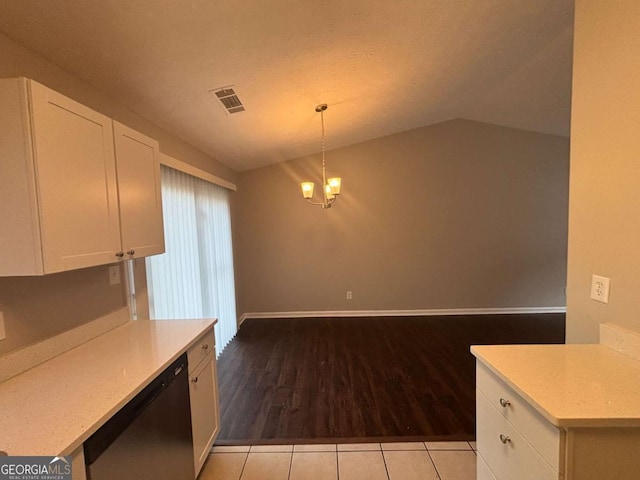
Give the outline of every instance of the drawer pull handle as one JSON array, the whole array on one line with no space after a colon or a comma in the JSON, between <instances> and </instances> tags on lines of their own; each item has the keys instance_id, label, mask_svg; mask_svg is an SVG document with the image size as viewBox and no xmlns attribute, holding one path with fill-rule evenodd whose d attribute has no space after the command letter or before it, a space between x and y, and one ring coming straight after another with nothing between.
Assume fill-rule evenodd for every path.
<instances>
[{"instance_id":1,"label":"drawer pull handle","mask_svg":"<svg viewBox=\"0 0 640 480\"><path fill-rule=\"evenodd\" d=\"M195 384L198 383L198 377L194 377L196 378L192 378L191 381L191 382Z\"/></svg>"},{"instance_id":2,"label":"drawer pull handle","mask_svg":"<svg viewBox=\"0 0 640 480\"><path fill-rule=\"evenodd\" d=\"M202 344L202 348L203 350L207 350L209 349L209 345L208 344L204 344L203 346Z\"/></svg>"},{"instance_id":3,"label":"drawer pull handle","mask_svg":"<svg viewBox=\"0 0 640 480\"><path fill-rule=\"evenodd\" d=\"M499 434L501 435L499 437L501 442L506 445L506 444L511 442L511 438L503 434Z\"/></svg>"},{"instance_id":4,"label":"drawer pull handle","mask_svg":"<svg viewBox=\"0 0 640 480\"><path fill-rule=\"evenodd\" d=\"M131 249L126 252L129 256L133 256L135 254L135 250L133 249Z\"/></svg>"},{"instance_id":5,"label":"drawer pull handle","mask_svg":"<svg viewBox=\"0 0 640 480\"><path fill-rule=\"evenodd\" d=\"M504 408L508 407L511 403L510 401L503 398L500 398L499 402L502 407Z\"/></svg>"}]
</instances>

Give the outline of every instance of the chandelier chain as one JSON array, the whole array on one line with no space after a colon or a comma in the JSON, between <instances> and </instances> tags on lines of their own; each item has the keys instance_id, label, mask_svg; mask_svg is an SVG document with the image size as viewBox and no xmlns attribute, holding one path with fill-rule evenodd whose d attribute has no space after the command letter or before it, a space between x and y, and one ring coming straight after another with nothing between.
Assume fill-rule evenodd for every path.
<instances>
[{"instance_id":1,"label":"chandelier chain","mask_svg":"<svg viewBox=\"0 0 640 480\"><path fill-rule=\"evenodd\" d=\"M322 166L323 184L323 188L325 199L326 197L326 192L324 187L327 183L326 178L325 155L325 137L324 114L324 110L319 111L321 115L321 119L322 135L321 140L322 162Z\"/></svg>"}]
</instances>

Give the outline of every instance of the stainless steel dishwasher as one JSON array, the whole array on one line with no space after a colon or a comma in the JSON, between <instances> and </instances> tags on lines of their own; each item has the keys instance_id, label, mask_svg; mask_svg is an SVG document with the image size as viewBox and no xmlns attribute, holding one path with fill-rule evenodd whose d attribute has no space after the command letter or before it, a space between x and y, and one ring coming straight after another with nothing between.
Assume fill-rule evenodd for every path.
<instances>
[{"instance_id":1,"label":"stainless steel dishwasher","mask_svg":"<svg viewBox=\"0 0 640 480\"><path fill-rule=\"evenodd\" d=\"M85 459L87 470L87 478L91 480L157 480L194 480L194 460L187 366L187 356L184 354L156 378L97 431L84 443Z\"/></svg>"}]
</instances>

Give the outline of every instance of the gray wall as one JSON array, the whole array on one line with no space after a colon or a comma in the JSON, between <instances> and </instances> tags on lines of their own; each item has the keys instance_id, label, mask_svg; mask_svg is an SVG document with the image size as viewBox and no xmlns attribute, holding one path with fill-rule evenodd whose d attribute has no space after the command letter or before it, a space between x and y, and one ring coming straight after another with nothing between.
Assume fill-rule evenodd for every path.
<instances>
[{"instance_id":1,"label":"gray wall","mask_svg":"<svg viewBox=\"0 0 640 480\"><path fill-rule=\"evenodd\" d=\"M7 339L0 342L0 355L81 325L125 306L126 302L122 286L109 287L107 266L88 269L37 278L0 278L0 310L4 313ZM0 34L0 77L28 76L90 107L122 122L158 140L162 151L172 156L232 182L236 181L236 173L173 136L82 81ZM142 305L140 311L144 314L148 311L143 302L146 301L144 262L139 260L137 282Z\"/></svg>"},{"instance_id":2,"label":"gray wall","mask_svg":"<svg viewBox=\"0 0 640 480\"><path fill-rule=\"evenodd\" d=\"M343 310L385 310L564 306L565 298L569 139L464 120L454 120L327 152L328 175L343 177L343 193L333 208L326 211L306 204L300 193L299 182L304 179L318 180L320 160L316 156L240 173L236 198L235 247L237 277L238 313ZM353 290L353 301L345 300L345 291Z\"/></svg>"},{"instance_id":3,"label":"gray wall","mask_svg":"<svg viewBox=\"0 0 640 480\"><path fill-rule=\"evenodd\" d=\"M640 76L640 30L638 26L640 3L636 0L576 0L572 112L571 164L567 316L567 341L573 343L598 342L598 324L612 322L640 333L640 159L640 106L637 83ZM606 305L589 299L592 274L611 277L610 303Z\"/></svg>"}]
</instances>

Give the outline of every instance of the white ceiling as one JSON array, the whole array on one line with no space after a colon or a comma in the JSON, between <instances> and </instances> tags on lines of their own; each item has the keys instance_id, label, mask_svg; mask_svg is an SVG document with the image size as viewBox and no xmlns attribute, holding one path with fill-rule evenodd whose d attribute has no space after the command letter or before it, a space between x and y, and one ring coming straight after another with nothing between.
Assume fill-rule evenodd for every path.
<instances>
[{"instance_id":1,"label":"white ceiling","mask_svg":"<svg viewBox=\"0 0 640 480\"><path fill-rule=\"evenodd\" d=\"M314 153L320 150L320 117L313 109L320 103L330 104L325 119L328 149L459 117L568 136L570 119L573 0L229 0L0 0L0 31L234 169L243 170ZM233 84L247 111L229 116L207 91Z\"/></svg>"}]
</instances>

